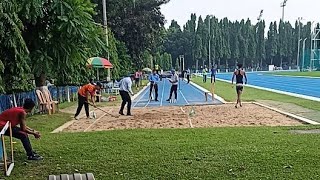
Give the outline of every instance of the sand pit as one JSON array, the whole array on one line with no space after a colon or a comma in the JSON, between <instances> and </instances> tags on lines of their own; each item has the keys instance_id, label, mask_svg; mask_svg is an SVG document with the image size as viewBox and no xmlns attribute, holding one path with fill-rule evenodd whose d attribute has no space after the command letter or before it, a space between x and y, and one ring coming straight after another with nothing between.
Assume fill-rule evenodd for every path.
<instances>
[{"instance_id":1,"label":"sand pit","mask_svg":"<svg viewBox=\"0 0 320 180\"><path fill-rule=\"evenodd\" d=\"M216 127L252 126L291 126L302 125L302 123L294 119L255 104L246 104L241 108L236 109L233 104L225 104L223 105L199 106L190 107L190 106L177 107L179 106L166 107L144 108L136 108L132 110L134 116L130 117L124 116L117 118L106 115L102 111L96 110L97 115L97 119L81 119L65 129L64 131L69 132L100 131L107 130L124 129L147 128L193 128ZM107 108L103 109L115 115L119 109ZM191 113L193 108L195 113Z\"/></svg>"}]
</instances>

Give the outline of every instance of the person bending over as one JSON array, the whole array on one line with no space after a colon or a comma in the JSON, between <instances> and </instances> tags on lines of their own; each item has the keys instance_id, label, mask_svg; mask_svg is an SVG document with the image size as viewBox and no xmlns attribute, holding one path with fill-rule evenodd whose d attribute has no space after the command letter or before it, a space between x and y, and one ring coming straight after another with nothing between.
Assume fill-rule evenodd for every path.
<instances>
[{"instance_id":1,"label":"person bending over","mask_svg":"<svg viewBox=\"0 0 320 180\"><path fill-rule=\"evenodd\" d=\"M77 120L79 120L79 117L78 117L82 109L83 105L85 106L85 110L87 118L91 118L89 115L89 96L91 96L91 97L90 101L92 102L94 107L96 107L95 102L95 93L101 89L102 85L100 82L95 83L94 85L90 83L81 87L78 91L78 107L76 113L74 117Z\"/></svg>"}]
</instances>

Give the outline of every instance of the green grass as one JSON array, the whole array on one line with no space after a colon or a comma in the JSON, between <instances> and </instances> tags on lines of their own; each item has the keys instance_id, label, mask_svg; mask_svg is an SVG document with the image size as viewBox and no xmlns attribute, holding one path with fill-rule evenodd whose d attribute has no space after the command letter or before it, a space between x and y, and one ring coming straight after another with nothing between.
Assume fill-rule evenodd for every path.
<instances>
[{"instance_id":1,"label":"green grass","mask_svg":"<svg viewBox=\"0 0 320 180\"><path fill-rule=\"evenodd\" d=\"M242 98L243 101L251 101L266 100L270 100L288 103L292 103L306 108L315 110L320 111L320 103L315 101L307 100L290 96L257 89L248 87L244 87L244 92ZM236 93L235 86L233 89L230 83L223 82L219 81L217 81L215 87L215 94L216 94L223 98L227 101L234 102L236 101ZM202 82L202 78L198 77L192 79L192 81L205 88L209 90L211 85L209 82L205 83Z\"/></svg>"},{"instance_id":2,"label":"green grass","mask_svg":"<svg viewBox=\"0 0 320 180\"><path fill-rule=\"evenodd\" d=\"M71 118L66 114L57 114L50 116L34 116L27 121L29 125L41 131L43 135L42 140L32 140L33 147L46 158L40 162L28 162L24 164L25 158L20 141L15 146L16 166L10 179L46 179L49 174L78 173L92 172L97 179L304 179L319 178L319 161L320 155L317 150L317 146L320 142L320 135L296 135L288 132L289 128L223 128L201 129L174 129L152 130L130 130L86 133L70 133L52 134L48 133Z\"/></svg>"},{"instance_id":3,"label":"green grass","mask_svg":"<svg viewBox=\"0 0 320 180\"><path fill-rule=\"evenodd\" d=\"M316 77L320 77L320 71L314 71L310 72L276 72L271 74L281 75L294 76L303 76Z\"/></svg>"},{"instance_id":4,"label":"green grass","mask_svg":"<svg viewBox=\"0 0 320 180\"><path fill-rule=\"evenodd\" d=\"M75 101L73 102L64 102L59 104L59 108L61 109L65 109L72 106L76 105L78 103Z\"/></svg>"}]
</instances>

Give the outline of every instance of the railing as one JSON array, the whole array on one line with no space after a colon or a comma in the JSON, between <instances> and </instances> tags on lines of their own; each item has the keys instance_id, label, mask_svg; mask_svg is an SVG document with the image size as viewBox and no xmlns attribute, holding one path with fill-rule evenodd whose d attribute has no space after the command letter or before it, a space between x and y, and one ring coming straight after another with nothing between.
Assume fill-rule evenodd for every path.
<instances>
[{"instance_id":1,"label":"railing","mask_svg":"<svg viewBox=\"0 0 320 180\"><path fill-rule=\"evenodd\" d=\"M31 98L38 106L38 99L34 89L33 91L19 93L4 95L0 95L0 112L2 112L6 110L15 106L22 106L25 98ZM60 87L50 86L48 88L50 92L53 99L54 100L59 101L59 103L62 103L73 99L71 97L76 95L78 90L78 86L72 86Z\"/></svg>"}]
</instances>

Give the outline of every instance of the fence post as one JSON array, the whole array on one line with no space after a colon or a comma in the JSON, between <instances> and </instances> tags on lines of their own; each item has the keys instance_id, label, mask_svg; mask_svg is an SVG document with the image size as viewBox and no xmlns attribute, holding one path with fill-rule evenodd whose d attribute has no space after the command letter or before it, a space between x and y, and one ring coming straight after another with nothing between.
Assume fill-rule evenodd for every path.
<instances>
[{"instance_id":1,"label":"fence post","mask_svg":"<svg viewBox=\"0 0 320 180\"><path fill-rule=\"evenodd\" d=\"M68 85L67 87L66 85L65 90L67 94L67 101L70 102L71 102L70 97L70 90Z\"/></svg>"},{"instance_id":2,"label":"fence post","mask_svg":"<svg viewBox=\"0 0 320 180\"><path fill-rule=\"evenodd\" d=\"M14 107L17 107L16 97L15 96L14 91L12 95L13 97L13 103Z\"/></svg>"}]
</instances>

